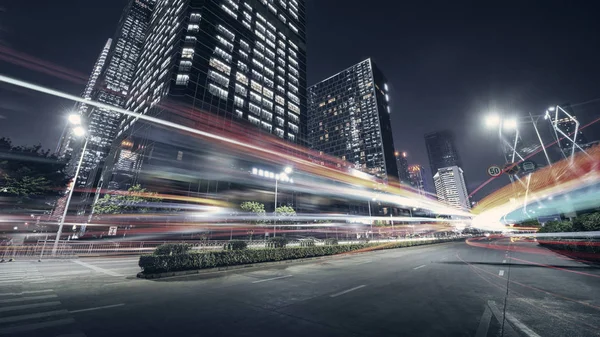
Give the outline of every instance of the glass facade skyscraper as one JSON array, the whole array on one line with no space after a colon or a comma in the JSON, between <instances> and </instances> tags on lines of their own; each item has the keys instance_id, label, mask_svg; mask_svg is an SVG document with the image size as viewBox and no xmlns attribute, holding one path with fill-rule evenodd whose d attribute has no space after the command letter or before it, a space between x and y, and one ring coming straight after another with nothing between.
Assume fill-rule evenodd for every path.
<instances>
[{"instance_id":1,"label":"glass facade skyscraper","mask_svg":"<svg viewBox=\"0 0 600 337\"><path fill-rule=\"evenodd\" d=\"M453 166L463 167L455 144L454 135L451 131L447 130L425 134L425 141L429 159L432 174L436 173L438 169Z\"/></svg>"},{"instance_id":2,"label":"glass facade skyscraper","mask_svg":"<svg viewBox=\"0 0 600 337\"><path fill-rule=\"evenodd\" d=\"M300 143L306 122L306 54L304 1L299 0L157 0L148 33L125 106L130 111L159 118L192 127L198 123L193 117L194 111L210 113L229 120L249 125L293 143ZM126 150L137 152L140 162L161 142L149 142L142 139L157 139L159 133L133 117L124 117L119 122L117 144L130 139L134 144ZM113 172L111 188L125 188L137 173ZM112 156L115 171L119 166L120 150L116 150ZM174 112L172 107L188 109L187 117ZM161 149L164 153L186 151L174 148L170 150ZM139 163L128 167L141 168ZM146 145L138 146L142 141Z\"/></svg>"},{"instance_id":3,"label":"glass facade skyscraper","mask_svg":"<svg viewBox=\"0 0 600 337\"><path fill-rule=\"evenodd\" d=\"M463 170L457 166L452 166L438 169L433 178L438 200L460 209L469 209L471 208L464 178Z\"/></svg>"},{"instance_id":4,"label":"glass facade skyscraper","mask_svg":"<svg viewBox=\"0 0 600 337\"><path fill-rule=\"evenodd\" d=\"M351 163L354 168L386 180L391 179L398 182L398 170L394 153L394 148L390 120L389 93L386 79L371 59L367 59L312 86L308 90L308 104L309 108L308 129L308 140L311 147L326 154L338 157Z\"/></svg>"}]
</instances>

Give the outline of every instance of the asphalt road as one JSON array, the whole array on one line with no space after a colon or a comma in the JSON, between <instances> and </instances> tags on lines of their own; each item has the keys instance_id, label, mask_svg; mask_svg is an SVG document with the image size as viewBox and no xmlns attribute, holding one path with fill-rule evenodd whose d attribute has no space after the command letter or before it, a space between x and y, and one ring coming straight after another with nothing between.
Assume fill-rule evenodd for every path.
<instances>
[{"instance_id":1,"label":"asphalt road","mask_svg":"<svg viewBox=\"0 0 600 337\"><path fill-rule=\"evenodd\" d=\"M502 336L596 336L600 336L600 270L596 267L568 259L528 242L511 243L508 239L461 242L334 257L322 260L218 273L153 280L135 279L138 270L136 258L102 258L62 261L18 262L0 264L0 335L29 336L301 336Z\"/></svg>"}]
</instances>

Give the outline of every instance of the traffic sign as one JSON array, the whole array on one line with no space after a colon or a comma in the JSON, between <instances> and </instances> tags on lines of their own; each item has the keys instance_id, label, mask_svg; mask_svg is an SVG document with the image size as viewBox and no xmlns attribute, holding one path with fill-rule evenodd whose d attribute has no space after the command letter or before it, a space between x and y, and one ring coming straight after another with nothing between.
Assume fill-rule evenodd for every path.
<instances>
[{"instance_id":1,"label":"traffic sign","mask_svg":"<svg viewBox=\"0 0 600 337\"><path fill-rule=\"evenodd\" d=\"M117 226L111 226L109 227L108 236L116 236L117 232Z\"/></svg>"},{"instance_id":2,"label":"traffic sign","mask_svg":"<svg viewBox=\"0 0 600 337\"><path fill-rule=\"evenodd\" d=\"M488 174L493 177L497 177L501 175L502 173L502 169L499 167L495 165L491 165L487 170Z\"/></svg>"}]
</instances>

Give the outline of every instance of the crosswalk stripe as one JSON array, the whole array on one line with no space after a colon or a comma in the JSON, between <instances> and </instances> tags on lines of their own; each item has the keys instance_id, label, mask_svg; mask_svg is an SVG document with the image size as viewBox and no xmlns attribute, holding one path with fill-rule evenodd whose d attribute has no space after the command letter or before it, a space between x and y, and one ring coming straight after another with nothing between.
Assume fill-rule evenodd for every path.
<instances>
[{"instance_id":1,"label":"crosswalk stripe","mask_svg":"<svg viewBox=\"0 0 600 337\"><path fill-rule=\"evenodd\" d=\"M63 309L64 310L56 310L44 312L29 314L14 316L10 317L0 318L0 324L5 323L9 323L26 320L30 319L41 318L59 315L68 314L68 311Z\"/></svg>"},{"instance_id":2,"label":"crosswalk stripe","mask_svg":"<svg viewBox=\"0 0 600 337\"><path fill-rule=\"evenodd\" d=\"M18 302L29 301L45 299L52 298L56 298L57 296L56 294L52 294L50 295L33 296L27 297L14 298L10 299L0 300L0 303L13 303Z\"/></svg>"},{"instance_id":3,"label":"crosswalk stripe","mask_svg":"<svg viewBox=\"0 0 600 337\"><path fill-rule=\"evenodd\" d=\"M51 289L45 289L43 290L38 290L26 291L15 293L0 293L0 296L16 296L26 294L36 294L38 293L51 292L55 290Z\"/></svg>"},{"instance_id":4,"label":"crosswalk stripe","mask_svg":"<svg viewBox=\"0 0 600 337\"><path fill-rule=\"evenodd\" d=\"M17 326L6 328L0 329L0 334L8 334L36 330L44 328L62 325L71 324L76 322L73 318L68 318L52 321L48 321L39 323L24 325Z\"/></svg>"},{"instance_id":5,"label":"crosswalk stripe","mask_svg":"<svg viewBox=\"0 0 600 337\"><path fill-rule=\"evenodd\" d=\"M18 310L34 308L40 307L44 307L61 305L62 304L58 301L54 301L50 302L46 302L30 304L13 306L4 307L0 307L0 312L5 312Z\"/></svg>"}]
</instances>

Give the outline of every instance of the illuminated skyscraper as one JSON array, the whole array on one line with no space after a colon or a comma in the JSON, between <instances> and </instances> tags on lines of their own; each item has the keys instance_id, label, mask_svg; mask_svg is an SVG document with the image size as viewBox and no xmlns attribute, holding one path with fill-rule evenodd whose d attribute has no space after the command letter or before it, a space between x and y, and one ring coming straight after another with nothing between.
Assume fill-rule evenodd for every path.
<instances>
[{"instance_id":1,"label":"illuminated skyscraper","mask_svg":"<svg viewBox=\"0 0 600 337\"><path fill-rule=\"evenodd\" d=\"M434 182L437 196L439 201L445 202L449 205L459 208L463 208L470 209L471 206L468 195L462 169L457 166L450 166L452 167L439 168L434 176Z\"/></svg>"},{"instance_id":2,"label":"illuminated skyscraper","mask_svg":"<svg viewBox=\"0 0 600 337\"><path fill-rule=\"evenodd\" d=\"M308 138L310 146L314 149L347 161L353 165L355 169L374 175L385 180L398 180L398 170L394 153L394 146L391 129L388 85L386 79L371 59L367 59L328 78L308 88L309 98L309 104Z\"/></svg>"},{"instance_id":3,"label":"illuminated skyscraper","mask_svg":"<svg viewBox=\"0 0 600 337\"><path fill-rule=\"evenodd\" d=\"M431 173L435 174L439 168L454 166L462 167L461 161L457 151L454 139L454 134L448 130L446 130L425 134L425 140L431 168Z\"/></svg>"},{"instance_id":4,"label":"illuminated skyscraper","mask_svg":"<svg viewBox=\"0 0 600 337\"><path fill-rule=\"evenodd\" d=\"M398 173L400 182L404 184L411 184L408 161L407 160L407 153L405 152L395 152L395 154L397 161Z\"/></svg>"},{"instance_id":5,"label":"illuminated skyscraper","mask_svg":"<svg viewBox=\"0 0 600 337\"><path fill-rule=\"evenodd\" d=\"M413 188L415 188L419 193L419 194L423 195L427 193L427 185L425 173L425 169L420 165L413 165L408 168L410 178L410 182Z\"/></svg>"},{"instance_id":6,"label":"illuminated skyscraper","mask_svg":"<svg viewBox=\"0 0 600 337\"><path fill-rule=\"evenodd\" d=\"M197 127L199 122L193 118L195 112L201 113L208 112L228 120L251 126L293 143L301 142L306 116L306 58L304 1L298 0L279 1L263 0L158 0L156 4L146 39L125 107L129 110L191 127ZM133 143L131 151L136 152L140 161L148 160L150 153L180 153L184 163L189 157L202 155L188 141L187 146L166 145L164 133L134 117L124 117L119 120L117 144L127 139ZM111 181L110 188L126 188L133 177L118 171L118 163L111 166L116 170L104 176ZM116 162L120 159L119 149L115 149L110 159ZM186 116L176 113L173 109L186 109ZM167 136L170 143L175 143L176 135ZM143 163L134 166L140 169Z\"/></svg>"}]
</instances>

